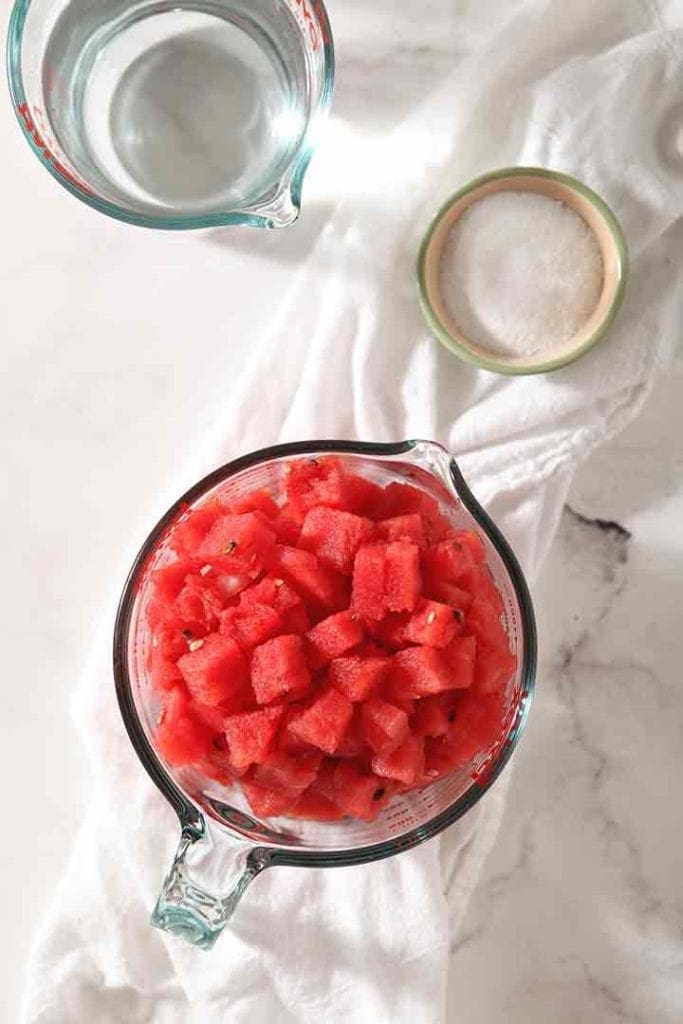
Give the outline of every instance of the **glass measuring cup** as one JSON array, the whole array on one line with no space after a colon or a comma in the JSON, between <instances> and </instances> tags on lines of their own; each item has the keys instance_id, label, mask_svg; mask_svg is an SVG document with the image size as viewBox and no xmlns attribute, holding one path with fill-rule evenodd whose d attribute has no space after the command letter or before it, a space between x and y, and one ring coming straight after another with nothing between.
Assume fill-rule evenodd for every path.
<instances>
[{"instance_id":1,"label":"glass measuring cup","mask_svg":"<svg viewBox=\"0 0 683 1024\"><path fill-rule=\"evenodd\" d=\"M272 866L330 867L365 863L407 850L442 831L473 807L503 769L522 733L534 688L536 661L535 623L529 592L516 559L502 535L471 494L454 459L440 446L424 440L382 445L334 441L314 441L278 446L250 454L215 471L188 491L162 518L144 544L129 574L119 606L114 636L114 669L119 706L131 741L149 775L177 813L181 828L180 844L152 916L152 923L204 948L210 948L227 923L246 888L261 871ZM504 603L503 621L518 665L507 686L505 732L493 748L481 752L464 768L417 791L396 796L373 823L349 819L327 823L285 818L258 820L240 794L208 779L195 770L167 765L151 743L160 704L146 671L151 640L145 621L145 609L151 596L150 573L174 558L169 545L169 531L188 511L219 493L234 500L252 490L277 486L288 459L334 452L350 461L352 470L381 484L397 480L409 481L434 496L455 526L476 530L484 541L488 565Z\"/></svg>"},{"instance_id":2,"label":"glass measuring cup","mask_svg":"<svg viewBox=\"0 0 683 1024\"><path fill-rule=\"evenodd\" d=\"M330 25L322 0L16 0L8 31L8 74L13 105L26 139L45 167L68 191L101 212L130 223L156 228L175 229L241 224L270 227L288 226L299 214L303 178L312 153L318 121L330 104L334 75L334 56Z\"/></svg>"}]
</instances>

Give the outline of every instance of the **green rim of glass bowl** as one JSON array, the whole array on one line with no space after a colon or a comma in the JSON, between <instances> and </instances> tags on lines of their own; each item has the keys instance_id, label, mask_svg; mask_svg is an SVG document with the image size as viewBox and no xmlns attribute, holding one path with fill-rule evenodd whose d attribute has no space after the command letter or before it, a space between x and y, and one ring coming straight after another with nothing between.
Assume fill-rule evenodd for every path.
<instances>
[{"instance_id":1,"label":"green rim of glass bowl","mask_svg":"<svg viewBox=\"0 0 683 1024\"><path fill-rule=\"evenodd\" d=\"M532 166L514 166L500 169L475 178L454 194L443 204L431 222L420 247L417 265L417 272L420 304L425 319L440 342L451 352L469 364L505 375L524 375L548 372L562 367L575 361L600 341L609 329L623 301L628 275L628 255L625 237L618 221L607 203L595 192L577 179L559 172ZM486 183L504 178L516 177L523 178L532 176L553 180L576 192L590 203L603 220L609 231L617 260L617 288L605 316L593 333L576 348L557 356L522 366L516 366L504 360L483 356L473 350L466 338L447 329L435 312L428 294L425 276L425 262L431 240L442 219L456 202Z\"/></svg>"}]
</instances>

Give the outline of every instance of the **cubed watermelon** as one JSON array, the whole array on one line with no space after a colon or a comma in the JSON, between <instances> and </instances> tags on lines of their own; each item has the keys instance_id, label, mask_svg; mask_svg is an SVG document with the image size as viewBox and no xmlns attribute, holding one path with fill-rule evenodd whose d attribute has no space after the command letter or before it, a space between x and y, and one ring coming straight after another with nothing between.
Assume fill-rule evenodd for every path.
<instances>
[{"instance_id":1,"label":"cubed watermelon","mask_svg":"<svg viewBox=\"0 0 683 1024\"><path fill-rule=\"evenodd\" d=\"M339 821L344 817L343 812L330 800L315 791L308 790L299 797L296 803L288 812L290 816L316 821L326 822Z\"/></svg>"},{"instance_id":2,"label":"cubed watermelon","mask_svg":"<svg viewBox=\"0 0 683 1024\"><path fill-rule=\"evenodd\" d=\"M348 606L348 584L343 576L330 567L322 565L315 555L310 552L284 546L279 546L276 553L276 560L281 578L285 579L313 612L319 615L341 610Z\"/></svg>"},{"instance_id":3,"label":"cubed watermelon","mask_svg":"<svg viewBox=\"0 0 683 1024\"><path fill-rule=\"evenodd\" d=\"M444 662L440 652L431 647L421 646L402 650L393 655L393 663L388 685L390 694L398 699L417 698L446 691L453 686L450 667Z\"/></svg>"},{"instance_id":4,"label":"cubed watermelon","mask_svg":"<svg viewBox=\"0 0 683 1024\"><path fill-rule=\"evenodd\" d=\"M157 569L151 575L154 597L164 604L172 603L180 592L188 575L197 572L197 560L185 558Z\"/></svg>"},{"instance_id":5,"label":"cubed watermelon","mask_svg":"<svg viewBox=\"0 0 683 1024\"><path fill-rule=\"evenodd\" d=\"M370 695L377 691L391 664L390 657L370 654L353 654L333 659L330 663L328 670L328 677L331 684L346 695L348 699L354 702L366 700Z\"/></svg>"},{"instance_id":6,"label":"cubed watermelon","mask_svg":"<svg viewBox=\"0 0 683 1024\"><path fill-rule=\"evenodd\" d=\"M487 566L474 565L460 575L458 585L471 593L475 599L483 600L493 608L497 615L501 615L504 609L504 603Z\"/></svg>"},{"instance_id":7,"label":"cubed watermelon","mask_svg":"<svg viewBox=\"0 0 683 1024\"><path fill-rule=\"evenodd\" d=\"M475 660L477 653L477 644L475 638L470 636L456 637L441 653L442 658L448 668L450 684L450 689L457 690L467 689L473 684Z\"/></svg>"},{"instance_id":8,"label":"cubed watermelon","mask_svg":"<svg viewBox=\"0 0 683 1024\"><path fill-rule=\"evenodd\" d=\"M343 611L327 617L307 632L311 665L315 668L321 668L331 660L340 656L363 641L364 637L364 632L357 615L349 611Z\"/></svg>"},{"instance_id":9,"label":"cubed watermelon","mask_svg":"<svg viewBox=\"0 0 683 1024\"><path fill-rule=\"evenodd\" d=\"M421 516L417 513L409 513L380 521L377 525L377 533L379 538L386 541L408 541L423 549L426 545L426 539L424 526Z\"/></svg>"},{"instance_id":10,"label":"cubed watermelon","mask_svg":"<svg viewBox=\"0 0 683 1024\"><path fill-rule=\"evenodd\" d=\"M373 525L370 520L342 510L317 506L308 511L304 520L299 539L299 545L305 549L313 552L322 562L343 573L351 574L355 555L359 547L368 541L373 531Z\"/></svg>"},{"instance_id":11,"label":"cubed watermelon","mask_svg":"<svg viewBox=\"0 0 683 1024\"><path fill-rule=\"evenodd\" d=\"M264 519L252 511L240 514L232 514L222 515L213 525L202 542L200 553L209 563L224 572L245 573L250 574L255 578L269 565L273 555L276 538L274 533L265 523Z\"/></svg>"},{"instance_id":12,"label":"cubed watermelon","mask_svg":"<svg viewBox=\"0 0 683 1024\"><path fill-rule=\"evenodd\" d=\"M346 502L345 506L348 510L357 514L374 518L378 505L383 499L383 488L367 478L358 474L347 473L346 482Z\"/></svg>"},{"instance_id":13,"label":"cubed watermelon","mask_svg":"<svg viewBox=\"0 0 683 1024\"><path fill-rule=\"evenodd\" d=\"M486 560L486 551L484 543L480 535L472 530L456 530L453 536L453 540L460 544L461 548L469 553L473 561L478 564L484 564Z\"/></svg>"},{"instance_id":14,"label":"cubed watermelon","mask_svg":"<svg viewBox=\"0 0 683 1024\"><path fill-rule=\"evenodd\" d=\"M183 686L176 686L165 694L155 734L155 744L162 757L171 764L179 767L191 764L207 754L211 748L212 731L193 714L188 694Z\"/></svg>"},{"instance_id":15,"label":"cubed watermelon","mask_svg":"<svg viewBox=\"0 0 683 1024\"><path fill-rule=\"evenodd\" d=\"M249 651L271 639L284 631L284 624L278 612L268 605L251 602L247 605L241 604L223 611L220 616L220 634L233 637L244 651Z\"/></svg>"},{"instance_id":16,"label":"cubed watermelon","mask_svg":"<svg viewBox=\"0 0 683 1024\"><path fill-rule=\"evenodd\" d=\"M207 575L189 574L174 603L174 607L178 615L184 620L190 622L201 623L206 632L217 629L220 614L226 604L221 592L215 581Z\"/></svg>"},{"instance_id":17,"label":"cubed watermelon","mask_svg":"<svg viewBox=\"0 0 683 1024\"><path fill-rule=\"evenodd\" d=\"M276 749L265 760L254 768L252 777L254 781L268 788L286 792L296 796L301 793L315 780L322 758L322 753L315 751L294 755Z\"/></svg>"},{"instance_id":18,"label":"cubed watermelon","mask_svg":"<svg viewBox=\"0 0 683 1024\"><path fill-rule=\"evenodd\" d=\"M516 669L516 658L509 650L488 648L480 645L477 651L474 673L473 685L478 693L487 694L505 690L506 684Z\"/></svg>"},{"instance_id":19,"label":"cubed watermelon","mask_svg":"<svg viewBox=\"0 0 683 1024\"><path fill-rule=\"evenodd\" d=\"M455 636L458 631L458 623L454 615L453 609L449 605L425 599L420 599L415 610L408 620L403 630L403 640L416 644L440 648L446 647Z\"/></svg>"},{"instance_id":20,"label":"cubed watermelon","mask_svg":"<svg viewBox=\"0 0 683 1024\"><path fill-rule=\"evenodd\" d=\"M159 692L165 692L184 680L176 662L166 657L159 647L152 648L149 661L149 668L152 685ZM188 645L184 644L186 651Z\"/></svg>"},{"instance_id":21,"label":"cubed watermelon","mask_svg":"<svg viewBox=\"0 0 683 1024\"><path fill-rule=\"evenodd\" d=\"M456 717L456 701L447 693L446 693L420 699L417 703L411 722L411 730L416 736L425 737L439 737L447 734Z\"/></svg>"},{"instance_id":22,"label":"cubed watermelon","mask_svg":"<svg viewBox=\"0 0 683 1024\"><path fill-rule=\"evenodd\" d=\"M428 547L423 553L422 559L426 576L432 585L435 580L450 582L457 582L460 578L474 563L470 549L463 547L459 541L451 538Z\"/></svg>"},{"instance_id":23,"label":"cubed watermelon","mask_svg":"<svg viewBox=\"0 0 683 1024\"><path fill-rule=\"evenodd\" d=\"M363 702L360 710L361 720L361 734L368 746L377 754L388 755L400 745L409 733L408 716L404 711L382 699L374 697Z\"/></svg>"},{"instance_id":24,"label":"cubed watermelon","mask_svg":"<svg viewBox=\"0 0 683 1024\"><path fill-rule=\"evenodd\" d=\"M412 611L415 607L422 588L419 552L417 545L404 541L398 541L387 544L386 551L384 590L384 604L386 609L393 612Z\"/></svg>"},{"instance_id":25,"label":"cubed watermelon","mask_svg":"<svg viewBox=\"0 0 683 1024\"><path fill-rule=\"evenodd\" d=\"M436 499L419 488L405 483L393 482L384 489L384 496L376 518L383 519L391 518L401 515L416 513L421 515L429 542L437 541L453 532L449 520L441 513L439 505Z\"/></svg>"},{"instance_id":26,"label":"cubed watermelon","mask_svg":"<svg viewBox=\"0 0 683 1024\"><path fill-rule=\"evenodd\" d=\"M292 461L287 468L284 485L286 499L290 508L304 514L309 509L319 505L335 508L346 508L348 500L348 490L347 477L340 459L333 456L320 456Z\"/></svg>"},{"instance_id":27,"label":"cubed watermelon","mask_svg":"<svg viewBox=\"0 0 683 1024\"><path fill-rule=\"evenodd\" d=\"M234 514L240 514L248 512L259 512L264 515L269 519L276 519L280 513L280 508L268 491L263 490L253 491L234 499L230 500L226 507L228 511Z\"/></svg>"},{"instance_id":28,"label":"cubed watermelon","mask_svg":"<svg viewBox=\"0 0 683 1024\"><path fill-rule=\"evenodd\" d=\"M271 751L284 710L283 706L274 706L227 717L224 723L224 728L229 750L230 761L238 771L246 768L253 764L265 761Z\"/></svg>"},{"instance_id":29,"label":"cubed watermelon","mask_svg":"<svg viewBox=\"0 0 683 1024\"><path fill-rule=\"evenodd\" d=\"M212 634L203 639L190 641L190 650L178 660L178 665L189 690L195 699L205 704L215 706L219 704L233 708L243 707L250 702L251 694L248 684L248 667L241 650L233 639Z\"/></svg>"},{"instance_id":30,"label":"cubed watermelon","mask_svg":"<svg viewBox=\"0 0 683 1024\"><path fill-rule=\"evenodd\" d=\"M258 704L267 704L275 700L289 700L296 699L309 690L311 685L311 676L304 653L303 643L300 636L287 634L279 636L255 648L252 655L251 666L251 681Z\"/></svg>"},{"instance_id":31,"label":"cubed watermelon","mask_svg":"<svg viewBox=\"0 0 683 1024\"><path fill-rule=\"evenodd\" d=\"M365 820L373 820L388 802L389 792L387 784L379 780L372 774L365 772L352 760L339 762L334 771L334 803L347 815Z\"/></svg>"},{"instance_id":32,"label":"cubed watermelon","mask_svg":"<svg viewBox=\"0 0 683 1024\"><path fill-rule=\"evenodd\" d=\"M489 602L476 597L466 615L466 629L468 633L472 634L485 646L493 649L507 651L509 650L509 642L499 615Z\"/></svg>"},{"instance_id":33,"label":"cubed watermelon","mask_svg":"<svg viewBox=\"0 0 683 1024\"><path fill-rule=\"evenodd\" d=\"M312 745L329 754L333 754L344 737L353 716L353 704L341 693L334 689L329 689L313 700L309 707L302 711L298 718L293 719L289 726L290 731L301 740Z\"/></svg>"},{"instance_id":34,"label":"cubed watermelon","mask_svg":"<svg viewBox=\"0 0 683 1024\"><path fill-rule=\"evenodd\" d=\"M472 603L473 598L470 593L451 582L432 577L425 580L425 592L427 596L447 604L453 609L456 622L462 631L466 613Z\"/></svg>"},{"instance_id":35,"label":"cubed watermelon","mask_svg":"<svg viewBox=\"0 0 683 1024\"><path fill-rule=\"evenodd\" d=\"M224 510L218 500L213 500L193 509L185 509L170 531L169 540L170 547L181 556L196 556L206 534Z\"/></svg>"},{"instance_id":36,"label":"cubed watermelon","mask_svg":"<svg viewBox=\"0 0 683 1024\"><path fill-rule=\"evenodd\" d=\"M384 585L386 561L386 545L367 545L361 547L356 554L353 571L351 604L361 617L368 621L379 621L386 611Z\"/></svg>"},{"instance_id":37,"label":"cubed watermelon","mask_svg":"<svg viewBox=\"0 0 683 1024\"><path fill-rule=\"evenodd\" d=\"M372 770L376 775L395 780L410 787L422 779L424 771L424 740L417 736L408 735L398 747L388 754L378 755L372 758L371 764Z\"/></svg>"},{"instance_id":38,"label":"cubed watermelon","mask_svg":"<svg viewBox=\"0 0 683 1024\"><path fill-rule=\"evenodd\" d=\"M272 790L259 784L251 779L244 778L240 780L243 792L252 811L258 818L275 817L290 813L294 804L298 799L298 794L280 790Z\"/></svg>"}]
</instances>

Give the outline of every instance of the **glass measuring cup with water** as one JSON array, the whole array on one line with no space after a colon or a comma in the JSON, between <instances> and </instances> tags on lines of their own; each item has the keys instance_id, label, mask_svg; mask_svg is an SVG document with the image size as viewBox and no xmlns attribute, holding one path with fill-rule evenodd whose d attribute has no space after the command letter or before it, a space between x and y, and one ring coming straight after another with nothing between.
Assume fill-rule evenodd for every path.
<instances>
[{"instance_id":1,"label":"glass measuring cup with water","mask_svg":"<svg viewBox=\"0 0 683 1024\"><path fill-rule=\"evenodd\" d=\"M334 58L330 26L322 0L16 0L8 35L8 70L12 100L24 134L41 162L64 187L89 205L120 220L149 227L174 229L236 224L276 227L292 224L300 209L302 181L314 146L317 124L329 105L333 88Z\"/></svg>"},{"instance_id":2,"label":"glass measuring cup with water","mask_svg":"<svg viewBox=\"0 0 683 1024\"><path fill-rule=\"evenodd\" d=\"M315 441L277 446L247 455L215 471L182 496L153 529L132 567L119 606L114 639L114 669L119 706L130 739L147 772L179 816L181 840L152 917L152 923L203 948L211 948L252 880L264 869L276 866L329 867L364 864L408 850L454 823L476 804L505 766L522 733L534 689L536 656L534 616L529 593L518 563L502 535L471 494L454 459L440 445L427 441L409 441L388 445L335 441ZM487 563L503 602L502 619L518 666L506 686L505 732L491 749L480 751L469 764L419 790L398 794L372 823L351 819L326 823L286 817L258 819L237 787L229 789L192 768L178 768L166 763L153 744L160 703L147 670L152 639L145 611L154 591L149 580L155 569L175 559L169 541L173 526L191 510L218 495L234 501L254 490L276 490L289 460L303 456L315 457L333 451L349 462L351 471L383 485L396 481L410 482L432 495L455 526L478 531L485 546Z\"/></svg>"}]
</instances>

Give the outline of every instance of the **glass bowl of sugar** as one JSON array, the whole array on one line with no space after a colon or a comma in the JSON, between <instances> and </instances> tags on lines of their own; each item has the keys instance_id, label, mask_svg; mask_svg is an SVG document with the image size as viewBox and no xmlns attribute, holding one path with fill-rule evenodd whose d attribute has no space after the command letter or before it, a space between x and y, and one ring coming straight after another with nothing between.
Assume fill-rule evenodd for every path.
<instances>
[{"instance_id":1,"label":"glass bowl of sugar","mask_svg":"<svg viewBox=\"0 0 683 1024\"><path fill-rule=\"evenodd\" d=\"M541 168L515 167L489 173L472 181L446 202L433 220L421 245L418 262L419 299L427 322L444 346L467 362L502 374L527 374L545 372L562 367L581 356L605 335L622 302L627 276L627 248L621 228L607 204L591 189L567 175Z\"/></svg>"}]
</instances>

